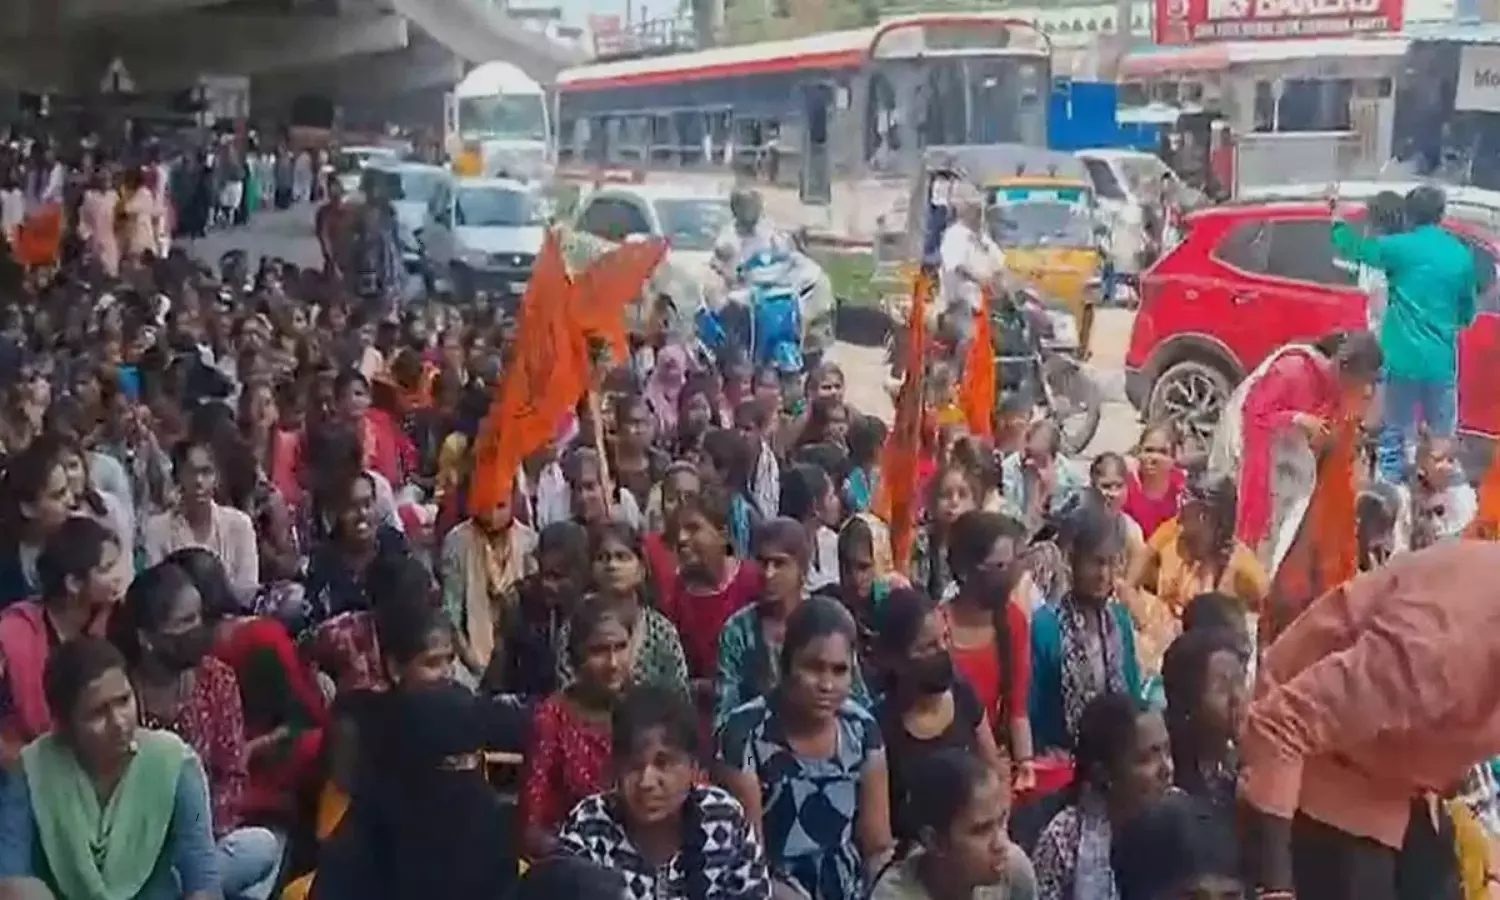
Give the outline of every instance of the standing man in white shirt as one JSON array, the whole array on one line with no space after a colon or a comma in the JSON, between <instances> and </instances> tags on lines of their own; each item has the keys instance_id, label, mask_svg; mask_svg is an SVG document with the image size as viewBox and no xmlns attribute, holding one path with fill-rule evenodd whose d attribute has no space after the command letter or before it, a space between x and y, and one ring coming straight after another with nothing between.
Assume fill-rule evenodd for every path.
<instances>
[{"instance_id":1,"label":"standing man in white shirt","mask_svg":"<svg viewBox=\"0 0 1500 900\"><path fill-rule=\"evenodd\" d=\"M950 201L954 212L953 219L944 231L939 249L940 312L945 314L957 343L957 358L962 359L973 331L973 317L982 307L984 289L992 284L1004 267L1004 255L987 233L984 226L983 197L977 189L965 182L955 185Z\"/></svg>"}]
</instances>

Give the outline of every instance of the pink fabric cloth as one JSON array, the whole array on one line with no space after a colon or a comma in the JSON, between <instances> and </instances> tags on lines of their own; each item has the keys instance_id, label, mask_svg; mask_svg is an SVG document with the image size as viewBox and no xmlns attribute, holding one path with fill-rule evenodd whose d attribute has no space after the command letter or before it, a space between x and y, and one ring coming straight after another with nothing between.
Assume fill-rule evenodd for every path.
<instances>
[{"instance_id":1,"label":"pink fabric cloth","mask_svg":"<svg viewBox=\"0 0 1500 900\"><path fill-rule=\"evenodd\" d=\"M89 252L108 276L113 277L118 275L121 255L120 246L116 233L116 217L118 209L118 195L113 191L99 191L91 189L85 193L80 208L79 218L80 232L87 245Z\"/></svg>"},{"instance_id":2,"label":"pink fabric cloth","mask_svg":"<svg viewBox=\"0 0 1500 900\"><path fill-rule=\"evenodd\" d=\"M678 405L686 377L688 358L686 352L678 345L669 345L661 350L657 357L650 381L644 393L646 403L656 421L656 432L659 437L675 437L678 419Z\"/></svg>"},{"instance_id":3,"label":"pink fabric cloth","mask_svg":"<svg viewBox=\"0 0 1500 900\"><path fill-rule=\"evenodd\" d=\"M299 431L278 429L275 432L271 443L270 475L271 482L290 508L296 508L301 504L303 491L298 475L300 462L301 446L301 435Z\"/></svg>"},{"instance_id":4,"label":"pink fabric cloth","mask_svg":"<svg viewBox=\"0 0 1500 900\"><path fill-rule=\"evenodd\" d=\"M1123 511L1140 526L1144 537L1148 540L1161 525L1177 515L1181 492L1185 484L1185 472L1179 467L1174 467L1171 471L1165 492L1155 498L1147 494L1135 474L1129 476Z\"/></svg>"},{"instance_id":5,"label":"pink fabric cloth","mask_svg":"<svg viewBox=\"0 0 1500 900\"><path fill-rule=\"evenodd\" d=\"M393 486L404 483L404 473L410 466L410 457L415 454L408 440L393 417L384 411L372 408L365 413L362 439L366 467L381 474Z\"/></svg>"},{"instance_id":6,"label":"pink fabric cloth","mask_svg":"<svg viewBox=\"0 0 1500 900\"><path fill-rule=\"evenodd\" d=\"M1240 476L1236 536L1249 547L1257 547L1269 534L1274 506L1272 495L1275 440L1278 434L1291 427L1295 416L1303 413L1330 418L1339 406L1339 383L1331 361L1309 350L1293 347L1281 351L1281 356L1248 388L1243 405L1243 453Z\"/></svg>"},{"instance_id":7,"label":"pink fabric cloth","mask_svg":"<svg viewBox=\"0 0 1500 900\"><path fill-rule=\"evenodd\" d=\"M0 729L6 737L24 744L50 731L52 723L43 688L43 674L51 649L45 614L39 602L28 600L15 603L0 612L0 654L4 661L4 674L11 696L12 709L0 724Z\"/></svg>"}]
</instances>

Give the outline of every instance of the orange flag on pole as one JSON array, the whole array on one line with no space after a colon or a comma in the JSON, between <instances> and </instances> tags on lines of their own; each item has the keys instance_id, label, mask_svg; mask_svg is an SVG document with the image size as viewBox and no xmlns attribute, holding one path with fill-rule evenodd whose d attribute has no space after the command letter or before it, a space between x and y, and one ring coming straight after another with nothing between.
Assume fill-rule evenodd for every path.
<instances>
[{"instance_id":1,"label":"orange flag on pole","mask_svg":"<svg viewBox=\"0 0 1500 900\"><path fill-rule=\"evenodd\" d=\"M975 326L972 338L968 346L963 369L959 401L971 434L988 439L993 437L993 415L997 393L997 380L993 349L992 328L990 315L991 297L989 290L985 290L982 295L981 307L975 314Z\"/></svg>"},{"instance_id":2,"label":"orange flag on pole","mask_svg":"<svg viewBox=\"0 0 1500 900\"><path fill-rule=\"evenodd\" d=\"M629 355L624 311L640 294L643 287L664 257L667 249L663 241L654 239L645 241L628 241L592 262L576 279L578 323L586 334L603 342L611 351L613 365L625 364Z\"/></svg>"},{"instance_id":3,"label":"orange flag on pole","mask_svg":"<svg viewBox=\"0 0 1500 900\"><path fill-rule=\"evenodd\" d=\"M511 502L515 475L524 459L553 442L561 423L589 389L590 357L587 340L575 317L576 286L569 277L556 233L549 230L521 303L514 354L500 382L476 441L473 473L468 500L469 513L480 514Z\"/></svg>"},{"instance_id":4,"label":"orange flag on pole","mask_svg":"<svg viewBox=\"0 0 1500 900\"><path fill-rule=\"evenodd\" d=\"M907 354L903 380L896 398L894 423L881 457L875 512L889 525L893 562L898 571L905 571L909 566L919 510L919 483L925 401L926 333L927 307L934 289L932 277L924 273L917 275L908 324Z\"/></svg>"},{"instance_id":5,"label":"orange flag on pole","mask_svg":"<svg viewBox=\"0 0 1500 900\"><path fill-rule=\"evenodd\" d=\"M1306 511L1290 547L1274 573L1265 611L1259 622L1259 644L1266 649L1316 598L1353 578L1357 573L1358 562L1356 469L1360 432L1359 421L1348 419L1336 426L1331 445L1319 463L1316 483Z\"/></svg>"}]
</instances>

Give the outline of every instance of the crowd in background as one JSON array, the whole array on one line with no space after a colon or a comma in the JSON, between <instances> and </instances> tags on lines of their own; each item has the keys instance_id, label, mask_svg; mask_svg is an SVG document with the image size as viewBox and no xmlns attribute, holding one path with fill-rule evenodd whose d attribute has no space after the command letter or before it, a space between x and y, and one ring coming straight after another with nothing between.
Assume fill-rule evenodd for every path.
<instances>
[{"instance_id":1,"label":"crowd in background","mask_svg":"<svg viewBox=\"0 0 1500 900\"><path fill-rule=\"evenodd\" d=\"M1326 729L1305 738L1278 704L1297 689L1269 644L1299 618L1274 603L1273 576L1292 552L1278 541L1313 485L1283 479L1287 459L1334 453L1344 423L1365 413L1390 353L1390 340L1358 332L1283 351L1232 402L1229 445L1204 462L1169 423L1147 423L1132 453L1067 458L1055 427L1024 393L1005 393L988 422L968 421L951 380L927 396L911 552L894 545L882 462L893 438L883 421L851 407L839 366L820 361L797 392L732 349L712 360L680 344L657 347L652 366L610 369L596 404L580 404L546 449L524 460L509 498L485 510L467 502L481 430L512 349L513 323L492 309L438 301L401 315L365 302L340 266L339 219L324 219L325 271L231 259L212 272L165 241L210 191L206 165L180 201L162 205L156 162L126 171L125 226L108 239L110 175L93 171L57 264L18 280L0 307L0 674L0 893L68 898L366 898L543 896L685 898L1160 900L1292 896L1292 876L1245 852L1234 814L1248 799L1267 828L1290 817L1267 798L1298 792L1298 753L1344 752ZM1291 835L1303 898L1474 897L1491 878L1485 837L1500 835L1493 776L1481 760L1500 745L1457 762L1441 790L1404 783L1400 759L1386 760L1386 801L1423 806L1382 842L1333 820ZM1463 533L1481 508L1441 428L1425 429L1410 466L1387 455L1347 525L1363 567L1377 574ZM1242 734L1262 749L1260 779L1242 773ZM1251 715L1250 677L1267 664L1267 706ZM294 163L285 199L277 176L271 204L302 197ZM1391 249L1350 250L1389 269Z\"/></svg>"}]
</instances>

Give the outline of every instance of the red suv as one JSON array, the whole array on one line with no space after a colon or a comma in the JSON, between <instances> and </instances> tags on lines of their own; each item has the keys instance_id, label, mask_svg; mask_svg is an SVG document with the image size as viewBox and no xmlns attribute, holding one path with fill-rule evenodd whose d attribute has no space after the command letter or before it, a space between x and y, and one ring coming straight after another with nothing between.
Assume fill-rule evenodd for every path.
<instances>
[{"instance_id":1,"label":"red suv","mask_svg":"<svg viewBox=\"0 0 1500 900\"><path fill-rule=\"evenodd\" d=\"M1330 214L1324 202L1233 204L1197 212L1186 218L1184 239L1142 276L1141 299L1126 358L1126 391L1131 402L1149 421L1174 420L1185 426L1185 435L1205 445L1233 388L1272 352L1288 342L1308 342L1335 330L1367 327L1367 297L1357 286L1358 266L1335 257L1330 236ZM1469 222L1450 220L1444 226L1474 248L1480 283L1479 316L1460 338L1459 421L1464 438L1493 442L1500 433L1500 292L1495 289L1500 238ZM1357 227L1363 220L1363 208L1346 216Z\"/></svg>"}]
</instances>

